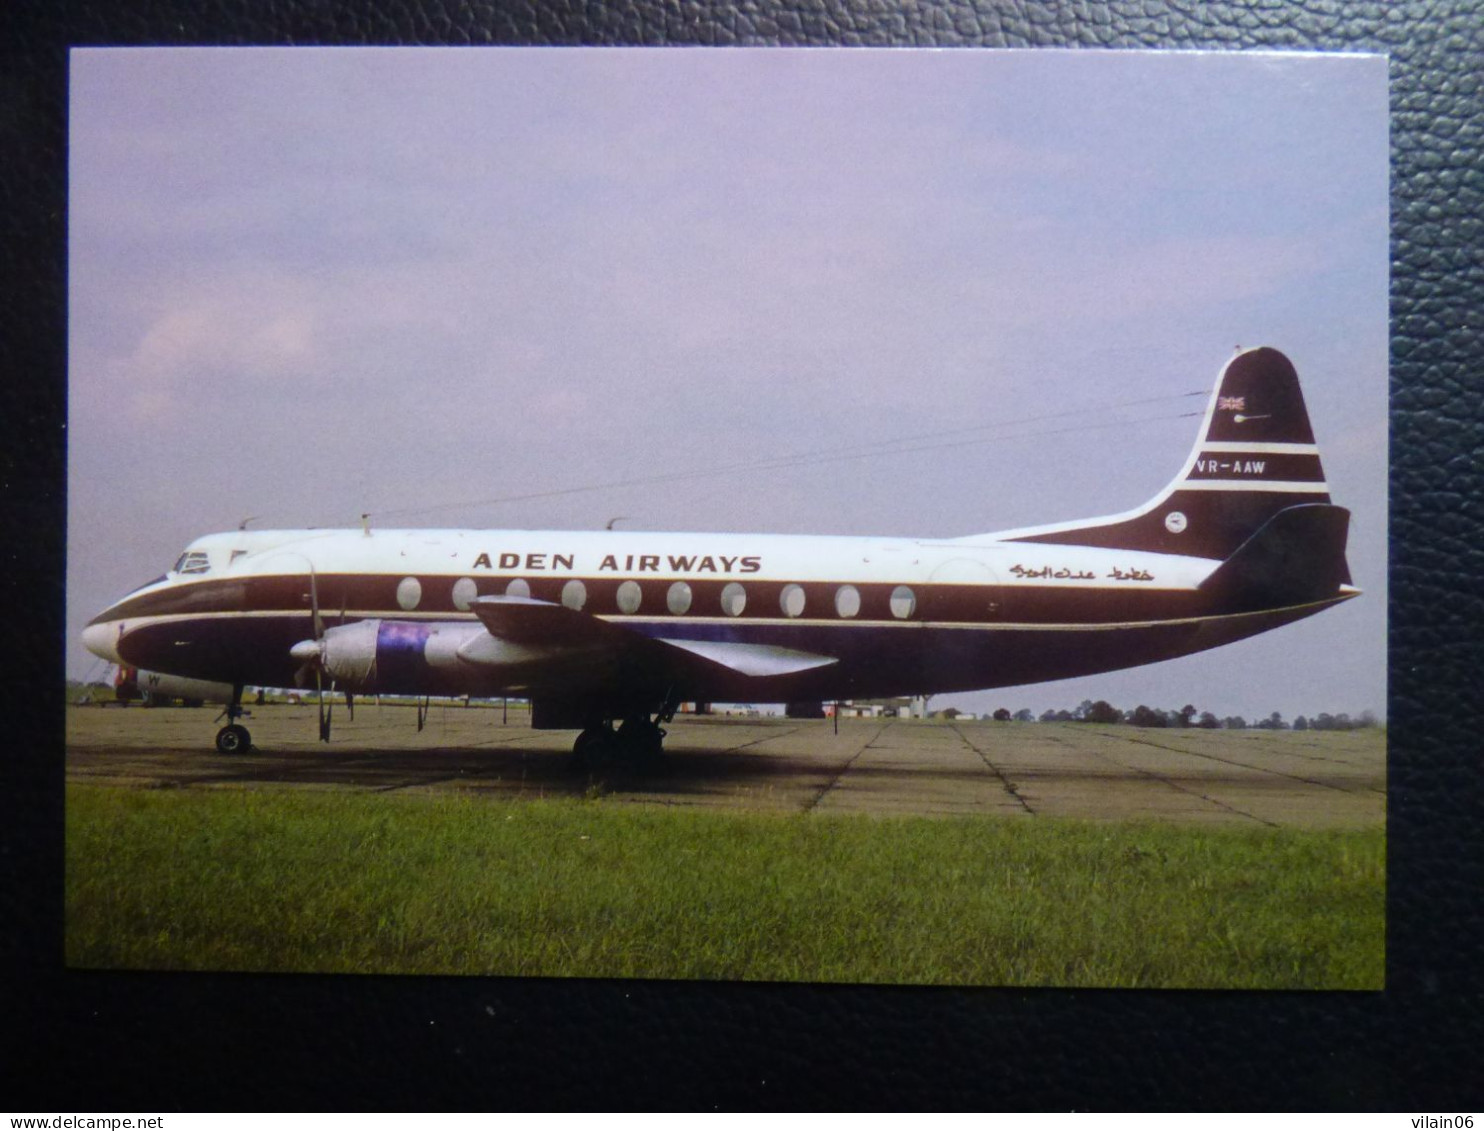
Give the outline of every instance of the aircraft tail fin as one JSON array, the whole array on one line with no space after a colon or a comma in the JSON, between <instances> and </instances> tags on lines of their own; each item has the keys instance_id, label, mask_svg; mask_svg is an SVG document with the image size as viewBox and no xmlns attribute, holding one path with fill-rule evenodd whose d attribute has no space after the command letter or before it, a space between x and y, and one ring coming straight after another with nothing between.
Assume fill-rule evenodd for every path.
<instances>
[{"instance_id":1,"label":"aircraft tail fin","mask_svg":"<svg viewBox=\"0 0 1484 1131\"><path fill-rule=\"evenodd\" d=\"M1295 368L1284 354L1265 347L1242 351L1226 364L1208 403L1199 438L1180 474L1157 496L1142 508L1124 515L1061 524L1012 533L1005 540L1106 547L1227 559L1280 512L1302 505L1329 505L1330 497Z\"/></svg>"}]
</instances>

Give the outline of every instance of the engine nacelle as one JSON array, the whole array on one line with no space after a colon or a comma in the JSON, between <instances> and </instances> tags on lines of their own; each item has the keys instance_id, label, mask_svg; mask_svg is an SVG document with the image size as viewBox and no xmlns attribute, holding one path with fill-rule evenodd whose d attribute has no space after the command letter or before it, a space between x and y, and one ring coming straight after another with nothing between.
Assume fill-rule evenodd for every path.
<instances>
[{"instance_id":1,"label":"engine nacelle","mask_svg":"<svg viewBox=\"0 0 1484 1131\"><path fill-rule=\"evenodd\" d=\"M429 641L451 642L449 638L456 635L464 639L485 631L481 625L464 622L449 623L396 621L373 618L326 629L319 652L323 671L338 687L359 692L418 692L427 690L436 665L430 663ZM452 659L451 650L433 646L434 657Z\"/></svg>"},{"instance_id":2,"label":"engine nacelle","mask_svg":"<svg viewBox=\"0 0 1484 1131\"><path fill-rule=\"evenodd\" d=\"M481 694L497 689L524 664L544 658L547 651L494 638L480 623L467 621L402 621L373 618L327 629L317 651L324 673L340 688L356 692Z\"/></svg>"}]
</instances>

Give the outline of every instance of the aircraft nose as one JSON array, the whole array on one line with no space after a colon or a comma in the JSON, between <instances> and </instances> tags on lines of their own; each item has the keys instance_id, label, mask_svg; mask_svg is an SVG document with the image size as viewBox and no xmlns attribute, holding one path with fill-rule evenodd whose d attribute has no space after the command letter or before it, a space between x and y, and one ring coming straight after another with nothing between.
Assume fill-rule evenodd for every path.
<instances>
[{"instance_id":1,"label":"aircraft nose","mask_svg":"<svg viewBox=\"0 0 1484 1131\"><path fill-rule=\"evenodd\" d=\"M82 641L87 650L99 657L114 663L123 663L116 649L117 635L117 626L113 621L89 624L82 632Z\"/></svg>"}]
</instances>

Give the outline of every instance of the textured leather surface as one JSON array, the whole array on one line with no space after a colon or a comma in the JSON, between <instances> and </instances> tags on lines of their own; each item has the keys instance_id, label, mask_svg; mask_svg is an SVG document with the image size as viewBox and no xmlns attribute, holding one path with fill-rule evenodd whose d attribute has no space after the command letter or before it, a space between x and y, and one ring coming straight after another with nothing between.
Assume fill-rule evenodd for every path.
<instances>
[{"instance_id":1,"label":"textured leather surface","mask_svg":"<svg viewBox=\"0 0 1484 1131\"><path fill-rule=\"evenodd\" d=\"M19 1109L134 1110L331 1107L831 1106L1478 1109L1479 1103L1481 884L1479 682L1484 676L1484 541L1480 473L1484 167L1480 154L1481 13L1477 3L1040 4L799 0L787 3L470 3L392 0L351 5L314 0L62 4L13 0L0 14L0 237L4 246L0 347L5 389L3 473L8 657L25 661L5 686L3 716L19 739L5 755L3 885L7 1103ZM1337 49L1389 52L1393 85L1393 589L1389 990L1367 995L1143 994L472 980L270 978L93 974L60 969L60 716L63 544L65 91L68 44L229 43L813 44Z\"/></svg>"}]
</instances>

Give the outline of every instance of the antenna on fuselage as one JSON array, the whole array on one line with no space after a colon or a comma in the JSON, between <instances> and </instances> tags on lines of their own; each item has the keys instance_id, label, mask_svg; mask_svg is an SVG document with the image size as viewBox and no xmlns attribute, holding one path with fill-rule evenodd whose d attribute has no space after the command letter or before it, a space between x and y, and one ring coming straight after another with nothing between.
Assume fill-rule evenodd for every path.
<instances>
[{"instance_id":1,"label":"antenna on fuselage","mask_svg":"<svg viewBox=\"0 0 1484 1131\"><path fill-rule=\"evenodd\" d=\"M605 527L605 529L610 531L614 529L617 522L627 520L630 516L615 516L608 521Z\"/></svg>"},{"instance_id":2,"label":"antenna on fuselage","mask_svg":"<svg viewBox=\"0 0 1484 1131\"><path fill-rule=\"evenodd\" d=\"M370 536L369 520L370 514L368 511L360 515L363 534L368 537Z\"/></svg>"},{"instance_id":3,"label":"antenna on fuselage","mask_svg":"<svg viewBox=\"0 0 1484 1131\"><path fill-rule=\"evenodd\" d=\"M257 520L256 519L261 516L249 516L242 519L238 527L238 531L246 531L249 522Z\"/></svg>"}]
</instances>

